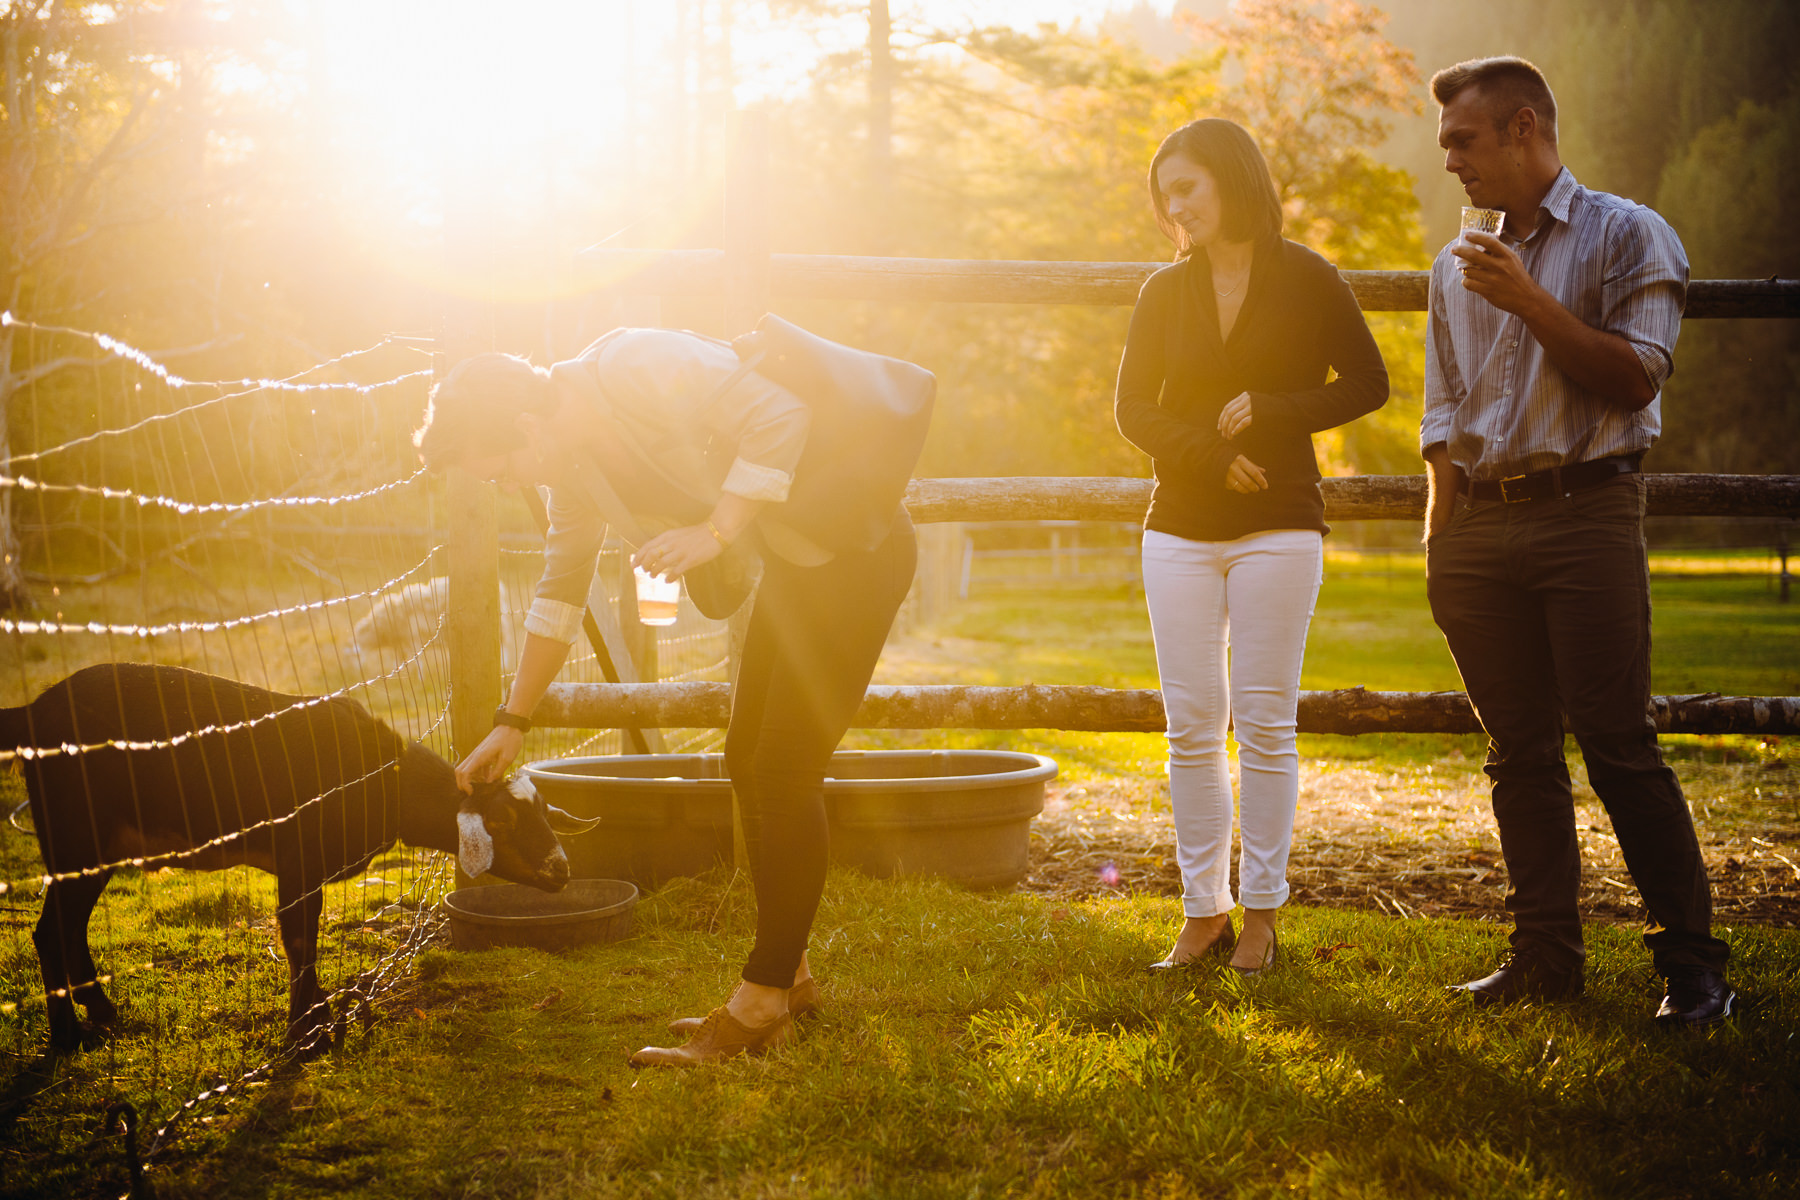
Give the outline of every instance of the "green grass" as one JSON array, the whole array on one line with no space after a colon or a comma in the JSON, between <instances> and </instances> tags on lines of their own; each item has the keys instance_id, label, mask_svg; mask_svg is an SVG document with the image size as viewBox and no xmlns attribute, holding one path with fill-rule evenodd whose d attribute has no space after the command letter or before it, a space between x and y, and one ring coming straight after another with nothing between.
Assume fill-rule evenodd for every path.
<instances>
[{"instance_id":1,"label":"green grass","mask_svg":"<svg viewBox=\"0 0 1800 1200\"><path fill-rule=\"evenodd\" d=\"M816 928L815 965L826 989L827 1013L781 1054L692 1073L630 1071L624 1059L636 1046L661 1041L668 1016L701 1012L725 996L751 933L744 886L719 876L672 885L641 905L635 939L558 958L527 950L429 956L410 991L336 1057L254 1092L155 1180L161 1196L1007 1195L1632 1196L1788 1196L1800 1157L1800 935L1728 930L1747 1011L1712 1034L1660 1035L1646 1020L1659 991L1629 930L1596 929L1585 1001L1483 1014L1452 1001L1441 985L1487 968L1501 948L1501 930L1474 922L1403 922L1357 913L1296 909L1284 927L1285 967L1252 984L1217 969L1153 978L1139 967L1162 952L1177 904L1163 898L1064 904L1020 895L969 896L929 882L883 883L834 873Z\"/></svg>"},{"instance_id":2,"label":"green grass","mask_svg":"<svg viewBox=\"0 0 1800 1200\"><path fill-rule=\"evenodd\" d=\"M286 1020L288 976L275 917L275 876L246 868L213 873L127 869L115 873L89 923L89 938L103 981L121 1016L111 1038L91 1040L83 1053L54 1060L41 1055L48 1033L40 967L29 932L40 908L34 890L0 896L0 1193L54 1196L106 1195L123 1152L100 1128L101 1114L114 1099L131 1102L147 1130L156 1127L199 1093L235 1081L279 1051ZM349 983L395 949L411 921L397 922L389 905L418 907L424 855L403 850L378 858L365 877L328 886L320 945L320 973L328 990ZM33 838L0 821L0 873L10 880L43 870ZM9 811L24 795L19 779L0 776L0 811Z\"/></svg>"},{"instance_id":3,"label":"green grass","mask_svg":"<svg viewBox=\"0 0 1800 1200\"><path fill-rule=\"evenodd\" d=\"M1295 907L1282 924L1287 966L1253 986L1217 970L1158 980L1137 969L1166 950L1178 903L1145 895L1076 903L1022 895L969 895L924 882L877 882L834 871L812 942L828 1013L783 1054L698 1073L634 1075L624 1060L675 1015L699 1014L727 994L751 937L751 903L742 878L681 881L644 900L633 940L573 954L431 952L336 1056L198 1110L154 1177L161 1196L956 1195L1791 1196L1800 1158L1800 932L1727 928L1743 1013L1711 1034L1662 1036L1647 1021L1660 991L1634 930L1594 927L1585 1001L1480 1015L1450 1001L1442 985L1489 969L1505 947L1500 926ZM35 1058L45 1032L23 897L0 919L0 1195L118 1195L126 1183L119 1144L99 1116L114 1097L159 1113L263 1060L279 1042L286 973L273 951L271 880L237 869L221 875L121 873L94 920L95 944L125 1014L120 1036L54 1065ZM891 649L877 680L1156 684L1142 598L1123 588L986 593ZM1764 581L1721 577L1657 580L1657 690L1800 694L1800 605L1779 606ZM1435 688L1457 686L1414 570L1355 572L1341 560L1329 571L1309 645L1305 687ZM1751 829L1796 765L1795 745L1740 737L1667 739L1698 807ZM1036 749L1057 757L1065 780L1159 781L1161 738L1040 731L862 732L851 745L981 745ZM1480 738L1303 737L1314 763L1419 763L1480 753ZM383 944L360 926L393 892L344 887L328 903L328 986L355 974ZM13 879L37 869L30 840L0 824L0 868Z\"/></svg>"}]
</instances>

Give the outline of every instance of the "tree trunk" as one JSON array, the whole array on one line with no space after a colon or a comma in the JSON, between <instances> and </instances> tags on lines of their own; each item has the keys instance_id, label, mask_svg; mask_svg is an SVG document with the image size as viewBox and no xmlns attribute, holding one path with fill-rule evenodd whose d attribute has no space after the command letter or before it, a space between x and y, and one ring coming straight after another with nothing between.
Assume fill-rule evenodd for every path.
<instances>
[{"instance_id":1,"label":"tree trunk","mask_svg":"<svg viewBox=\"0 0 1800 1200\"><path fill-rule=\"evenodd\" d=\"M872 200L870 211L873 218L868 246L871 253L882 254L890 249L893 206L893 99L895 68L891 47L891 21L888 0L871 0L869 11L869 178Z\"/></svg>"},{"instance_id":2,"label":"tree trunk","mask_svg":"<svg viewBox=\"0 0 1800 1200\"><path fill-rule=\"evenodd\" d=\"M14 500L17 488L0 486L0 612L26 611L32 606L24 574L21 544L15 526ZM12 369L16 335L12 327L0 328L0 470L10 476L12 472L10 434L13 396L15 390Z\"/></svg>"}]
</instances>

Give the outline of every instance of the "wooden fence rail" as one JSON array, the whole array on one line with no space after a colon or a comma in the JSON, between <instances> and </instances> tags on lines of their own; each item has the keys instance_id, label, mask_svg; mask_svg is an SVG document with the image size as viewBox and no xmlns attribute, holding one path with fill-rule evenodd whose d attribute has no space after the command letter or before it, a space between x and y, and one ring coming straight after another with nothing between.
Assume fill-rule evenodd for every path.
<instances>
[{"instance_id":1,"label":"wooden fence rail","mask_svg":"<svg viewBox=\"0 0 1800 1200\"><path fill-rule=\"evenodd\" d=\"M905 504L916 522L1046 520L1140 521L1144 516L1153 484L1150 479L1109 477L922 478L909 485ZM1711 516L1800 518L1800 475L1749 476L1684 474L1646 475L1648 513L1654 516ZM1358 476L1323 480L1327 520L1391 519L1422 520L1426 493L1425 476Z\"/></svg>"},{"instance_id":2,"label":"wooden fence rail","mask_svg":"<svg viewBox=\"0 0 1800 1200\"><path fill-rule=\"evenodd\" d=\"M1125 306L1134 303L1144 278L1167 263L964 260L768 254L766 286L769 297L902 302L1023 303ZM631 293L685 296L717 296L732 277L726 250L648 250L597 248L582 252L576 259L588 285ZM1698 280L1691 282L1685 315L1689 318L1800 318L1800 280ZM1422 311L1427 307L1428 271L1344 271L1364 311Z\"/></svg>"},{"instance_id":3,"label":"wooden fence rail","mask_svg":"<svg viewBox=\"0 0 1800 1200\"><path fill-rule=\"evenodd\" d=\"M1113 732L1162 732L1167 728L1159 690L1041 685L1010 687L922 685L870 687L852 725L859 728L1053 729ZM539 725L580 728L719 728L729 719L729 686L722 683L644 683L640 684L553 684L533 716ZM1298 721L1300 732L1343 734L1378 732L1473 733L1480 729L1465 694L1458 692L1378 692L1358 689L1301 692ZM1800 697L1731 697L1702 694L1653 697L1653 715L1661 733L1800 735Z\"/></svg>"},{"instance_id":4,"label":"wooden fence rail","mask_svg":"<svg viewBox=\"0 0 1800 1200\"><path fill-rule=\"evenodd\" d=\"M725 333L742 333L766 309L790 299L1129 306L1159 262L986 261L772 254L769 241L766 118L753 112L737 117L724 182L724 250L590 249L577 256L576 267L587 289L620 297L632 323L659 324L654 297L695 295L722 299ZM855 723L864 728L1039 728L1162 731L1161 693L1149 690L1030 686L1021 688L873 687ZM491 485L452 471L450 650L453 744L464 754L484 735L501 683L496 614L498 544ZM1118 478L918 479L905 501L916 521L1141 520L1149 501L1151 480ZM552 685L533 717L539 725L587 728L703 728L724 726L728 717L728 684ZM1299 728L1311 732L1468 732L1478 728L1463 694L1352 691L1302 694ZM1800 518L1800 476L1653 475L1648 477L1648 512L1659 515ZM1800 734L1800 697L1657 696L1658 725L1670 732ZM1689 286L1686 318L1800 318L1800 280L1696 280ZM1423 476L1366 476L1323 481L1328 520L1421 519L1425 497ZM1429 274L1421 271L1345 271L1365 312L1419 312L1428 306ZM491 324L472 301L447 310L442 371L486 345ZM451 214L447 236L456 272L472 278L481 246L474 207L464 203Z\"/></svg>"}]
</instances>

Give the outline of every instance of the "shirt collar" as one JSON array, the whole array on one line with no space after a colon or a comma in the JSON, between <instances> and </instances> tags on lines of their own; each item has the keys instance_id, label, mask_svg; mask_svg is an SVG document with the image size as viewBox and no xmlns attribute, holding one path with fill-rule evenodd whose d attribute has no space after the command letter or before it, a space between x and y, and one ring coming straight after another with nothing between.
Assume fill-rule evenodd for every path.
<instances>
[{"instance_id":1,"label":"shirt collar","mask_svg":"<svg viewBox=\"0 0 1800 1200\"><path fill-rule=\"evenodd\" d=\"M1569 169L1564 165L1540 204L1540 211L1547 214L1556 221L1566 226L1574 199L1580 188ZM1522 240L1528 241L1537 236L1546 226L1546 222L1540 218L1531 234Z\"/></svg>"},{"instance_id":2,"label":"shirt collar","mask_svg":"<svg viewBox=\"0 0 1800 1200\"><path fill-rule=\"evenodd\" d=\"M1553 215L1557 220L1566 224L1575 195L1579 187L1570 170L1565 166L1560 171L1542 202L1542 207Z\"/></svg>"}]
</instances>

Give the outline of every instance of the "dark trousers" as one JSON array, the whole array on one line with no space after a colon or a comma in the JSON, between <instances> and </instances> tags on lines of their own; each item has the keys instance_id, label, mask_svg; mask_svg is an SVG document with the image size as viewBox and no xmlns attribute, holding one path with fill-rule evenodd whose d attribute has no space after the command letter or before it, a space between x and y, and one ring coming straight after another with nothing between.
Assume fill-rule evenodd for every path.
<instances>
[{"instance_id":1,"label":"dark trousers","mask_svg":"<svg viewBox=\"0 0 1800 1200\"><path fill-rule=\"evenodd\" d=\"M741 977L748 982L782 989L792 986L822 892L827 865L828 837L823 785L832 756L861 702L894 619L913 579L918 551L911 523L902 512L882 544L867 553L842 553L820 567L799 567L769 553L756 596L733 694L724 761L740 806L757 905L756 941Z\"/></svg>"},{"instance_id":2,"label":"dark trousers","mask_svg":"<svg viewBox=\"0 0 1800 1200\"><path fill-rule=\"evenodd\" d=\"M1660 972L1696 967L1723 968L1729 949L1710 933L1711 895L1692 820L1677 780L1661 758L1650 714L1650 595L1643 532L1644 482L1635 474L1567 497L1518 503L1472 502L1432 537L1427 550L1429 600L1490 742L1485 770L1493 782L1492 801L1510 881L1505 905L1514 917L1513 947L1561 967L1578 966L1585 957L1577 905L1580 861L1570 780L1563 754L1564 727L1574 735L1648 912L1645 941Z\"/></svg>"}]
</instances>

